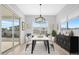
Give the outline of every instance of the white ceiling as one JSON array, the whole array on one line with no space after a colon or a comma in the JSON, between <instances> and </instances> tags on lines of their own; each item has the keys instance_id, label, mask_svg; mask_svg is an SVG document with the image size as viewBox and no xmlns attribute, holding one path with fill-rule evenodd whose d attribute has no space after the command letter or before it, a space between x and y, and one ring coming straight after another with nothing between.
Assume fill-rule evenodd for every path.
<instances>
[{"instance_id":1,"label":"white ceiling","mask_svg":"<svg viewBox=\"0 0 79 59\"><path fill-rule=\"evenodd\" d=\"M38 4L17 4L16 6L26 15L40 15L40 5ZM41 14L44 15L55 15L67 4L43 4L41 7Z\"/></svg>"}]
</instances>

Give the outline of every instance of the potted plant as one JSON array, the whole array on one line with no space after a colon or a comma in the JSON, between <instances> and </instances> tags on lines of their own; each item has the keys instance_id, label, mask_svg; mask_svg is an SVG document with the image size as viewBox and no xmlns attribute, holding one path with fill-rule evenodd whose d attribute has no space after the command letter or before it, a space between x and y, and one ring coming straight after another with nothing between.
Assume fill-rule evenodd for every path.
<instances>
[{"instance_id":1,"label":"potted plant","mask_svg":"<svg viewBox=\"0 0 79 59\"><path fill-rule=\"evenodd\" d=\"M52 39L55 39L52 41L56 42L55 41L57 33L55 30L52 30Z\"/></svg>"},{"instance_id":2,"label":"potted plant","mask_svg":"<svg viewBox=\"0 0 79 59\"><path fill-rule=\"evenodd\" d=\"M69 36L74 36L74 33L71 29L71 33L70 31Z\"/></svg>"},{"instance_id":3,"label":"potted plant","mask_svg":"<svg viewBox=\"0 0 79 59\"><path fill-rule=\"evenodd\" d=\"M57 34L55 30L52 31L52 35L54 38Z\"/></svg>"}]
</instances>

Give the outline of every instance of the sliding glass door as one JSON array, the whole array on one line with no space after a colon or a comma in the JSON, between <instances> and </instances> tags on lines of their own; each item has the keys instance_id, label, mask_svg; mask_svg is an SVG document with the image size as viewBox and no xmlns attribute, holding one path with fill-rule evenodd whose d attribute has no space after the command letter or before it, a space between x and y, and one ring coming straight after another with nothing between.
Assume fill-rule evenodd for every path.
<instances>
[{"instance_id":1,"label":"sliding glass door","mask_svg":"<svg viewBox=\"0 0 79 59\"><path fill-rule=\"evenodd\" d=\"M20 18L19 20L18 18L14 20L14 45L20 44Z\"/></svg>"},{"instance_id":2,"label":"sliding glass door","mask_svg":"<svg viewBox=\"0 0 79 59\"><path fill-rule=\"evenodd\" d=\"M1 47L1 51L4 52L9 49L12 48L12 47L17 45L20 44L20 20L19 19L11 20L13 19L8 20L10 19L5 19L1 20L2 27L1 25L2 31L2 38Z\"/></svg>"},{"instance_id":3,"label":"sliding glass door","mask_svg":"<svg viewBox=\"0 0 79 59\"><path fill-rule=\"evenodd\" d=\"M0 23L0 38L1 36L0 43L0 52L3 53L12 48L19 44L20 44L20 17L18 16L14 13L8 8L3 5L0 5L0 13L1 11L0 16L1 14L0 18L1 16Z\"/></svg>"},{"instance_id":4,"label":"sliding glass door","mask_svg":"<svg viewBox=\"0 0 79 59\"><path fill-rule=\"evenodd\" d=\"M12 25L13 27L12 23L13 25L13 20L5 19L1 20L2 27L1 25L2 31L2 35L1 48L1 52L3 52L7 50L13 46L12 43L13 45L12 34Z\"/></svg>"}]
</instances>

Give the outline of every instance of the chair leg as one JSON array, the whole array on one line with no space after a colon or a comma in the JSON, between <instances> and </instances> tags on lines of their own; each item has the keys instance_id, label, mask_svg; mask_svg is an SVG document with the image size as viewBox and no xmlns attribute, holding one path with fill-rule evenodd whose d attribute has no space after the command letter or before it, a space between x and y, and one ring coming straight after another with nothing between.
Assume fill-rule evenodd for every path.
<instances>
[{"instance_id":1,"label":"chair leg","mask_svg":"<svg viewBox=\"0 0 79 59\"><path fill-rule=\"evenodd\" d=\"M25 52L26 50L30 44L26 44L26 45Z\"/></svg>"},{"instance_id":2,"label":"chair leg","mask_svg":"<svg viewBox=\"0 0 79 59\"><path fill-rule=\"evenodd\" d=\"M52 43L51 46L52 46L54 51L55 51L54 46Z\"/></svg>"}]
</instances>

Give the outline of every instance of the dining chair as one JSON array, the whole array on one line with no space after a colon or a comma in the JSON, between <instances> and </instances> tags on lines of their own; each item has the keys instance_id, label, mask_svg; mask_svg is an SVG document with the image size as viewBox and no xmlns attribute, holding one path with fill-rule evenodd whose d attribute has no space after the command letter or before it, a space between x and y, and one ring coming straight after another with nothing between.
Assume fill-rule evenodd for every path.
<instances>
[{"instance_id":1,"label":"dining chair","mask_svg":"<svg viewBox=\"0 0 79 59\"><path fill-rule=\"evenodd\" d=\"M26 41L26 45L25 50L26 52L26 50L29 46L30 45L32 44L31 37L32 39L32 35L31 34L27 34L25 37Z\"/></svg>"},{"instance_id":2,"label":"dining chair","mask_svg":"<svg viewBox=\"0 0 79 59\"><path fill-rule=\"evenodd\" d=\"M55 37L53 37L50 35L48 36L50 40L49 39L49 43L53 48L53 50L55 50L54 47L54 41Z\"/></svg>"}]
</instances>

